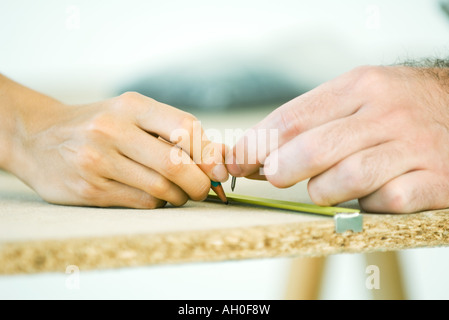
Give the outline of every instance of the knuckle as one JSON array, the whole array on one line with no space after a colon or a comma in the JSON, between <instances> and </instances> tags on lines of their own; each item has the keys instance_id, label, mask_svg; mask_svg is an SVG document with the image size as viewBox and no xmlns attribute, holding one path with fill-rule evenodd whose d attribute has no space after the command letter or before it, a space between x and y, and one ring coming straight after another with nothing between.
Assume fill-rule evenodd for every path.
<instances>
[{"instance_id":1,"label":"knuckle","mask_svg":"<svg viewBox=\"0 0 449 320\"><path fill-rule=\"evenodd\" d=\"M157 197L160 198L167 194L169 192L170 188L170 184L165 180L161 178L159 178L152 182L150 188L151 194L152 194Z\"/></svg>"},{"instance_id":2,"label":"knuckle","mask_svg":"<svg viewBox=\"0 0 449 320\"><path fill-rule=\"evenodd\" d=\"M144 96L139 93L134 91L130 91L123 93L117 97L117 100L121 103L126 105L127 104L132 103L139 100Z\"/></svg>"},{"instance_id":3,"label":"knuckle","mask_svg":"<svg viewBox=\"0 0 449 320\"><path fill-rule=\"evenodd\" d=\"M104 136L108 137L113 136L114 126L114 121L113 117L109 113L105 111L100 113L93 117L89 120L86 126L86 130L85 132L88 139L96 138L99 137Z\"/></svg>"},{"instance_id":4,"label":"knuckle","mask_svg":"<svg viewBox=\"0 0 449 320\"><path fill-rule=\"evenodd\" d=\"M97 168L101 167L102 158L100 154L96 150L89 146L81 146L77 151L76 161L77 165L81 170L86 171L92 171Z\"/></svg>"},{"instance_id":5,"label":"knuckle","mask_svg":"<svg viewBox=\"0 0 449 320\"><path fill-rule=\"evenodd\" d=\"M314 142L310 140L304 141L305 140L299 142L298 146L303 152L302 159L300 160L304 161L303 165L309 169L313 169L321 167L324 163L325 157L323 150L327 148L321 148L318 143Z\"/></svg>"},{"instance_id":6,"label":"knuckle","mask_svg":"<svg viewBox=\"0 0 449 320\"><path fill-rule=\"evenodd\" d=\"M175 177L179 175L184 170L184 166L183 161L174 161L171 156L167 155L163 157L162 162L162 166L164 171L167 175L169 177Z\"/></svg>"},{"instance_id":7,"label":"knuckle","mask_svg":"<svg viewBox=\"0 0 449 320\"><path fill-rule=\"evenodd\" d=\"M131 91L122 94L118 96L113 100L116 103L113 103L113 110L117 111L122 113L127 112L131 109L134 109L139 106L143 104L141 103L145 100L153 101L153 99L147 97L137 92Z\"/></svg>"},{"instance_id":8,"label":"knuckle","mask_svg":"<svg viewBox=\"0 0 449 320\"><path fill-rule=\"evenodd\" d=\"M287 135L297 135L305 130L305 126L304 121L305 117L300 115L302 110L298 107L290 107L290 108L277 111L279 114L281 130Z\"/></svg>"},{"instance_id":9,"label":"knuckle","mask_svg":"<svg viewBox=\"0 0 449 320\"><path fill-rule=\"evenodd\" d=\"M178 198L175 200L170 202L175 206L182 206L188 201L188 197L186 196L182 196Z\"/></svg>"},{"instance_id":10,"label":"knuckle","mask_svg":"<svg viewBox=\"0 0 449 320\"><path fill-rule=\"evenodd\" d=\"M363 78L376 80L379 76L383 74L383 68L382 66L362 65L364 66L360 66L353 69L353 72L360 77Z\"/></svg>"},{"instance_id":11,"label":"knuckle","mask_svg":"<svg viewBox=\"0 0 449 320\"><path fill-rule=\"evenodd\" d=\"M150 209L162 208L163 207L166 205L166 201L161 200L153 197L147 194L145 194L141 199L141 205L143 208Z\"/></svg>"},{"instance_id":12,"label":"knuckle","mask_svg":"<svg viewBox=\"0 0 449 320\"><path fill-rule=\"evenodd\" d=\"M78 194L82 200L87 201L87 204L90 205L103 206L100 200L101 200L102 197L100 197L101 190L93 184L83 180L78 184L77 189Z\"/></svg>"},{"instance_id":13,"label":"knuckle","mask_svg":"<svg viewBox=\"0 0 449 320\"><path fill-rule=\"evenodd\" d=\"M179 128L185 131L191 135L191 137L194 129L194 125L198 120L196 117L189 113L185 113L181 119L180 121Z\"/></svg>"},{"instance_id":14,"label":"knuckle","mask_svg":"<svg viewBox=\"0 0 449 320\"><path fill-rule=\"evenodd\" d=\"M402 188L396 187L392 184L385 187L384 194L384 200L385 208L392 213L405 213L409 211L409 207L408 205L409 201L407 195Z\"/></svg>"},{"instance_id":15,"label":"knuckle","mask_svg":"<svg viewBox=\"0 0 449 320\"><path fill-rule=\"evenodd\" d=\"M355 74L358 79L357 84L362 90L369 90L372 92L377 92L384 89L388 87L387 80L388 80L386 71L385 67L379 66L361 66L353 70Z\"/></svg>"},{"instance_id":16,"label":"knuckle","mask_svg":"<svg viewBox=\"0 0 449 320\"><path fill-rule=\"evenodd\" d=\"M200 140L202 137L202 132L193 132L198 129L202 126L196 125L199 121L194 116L189 113L183 112L182 111L183 115L177 121L175 125L175 129L171 132L170 139L173 143L179 143L182 141L191 145L195 137L198 137L197 133L199 133Z\"/></svg>"},{"instance_id":17,"label":"knuckle","mask_svg":"<svg viewBox=\"0 0 449 320\"><path fill-rule=\"evenodd\" d=\"M187 112L184 112L184 117L183 117L186 121L193 122L198 121L198 118L192 114Z\"/></svg>"},{"instance_id":18,"label":"knuckle","mask_svg":"<svg viewBox=\"0 0 449 320\"><path fill-rule=\"evenodd\" d=\"M338 165L337 170L337 177L343 188L349 192L358 190L366 186L371 184L369 175L366 174L367 170L366 171L359 161L346 159Z\"/></svg>"}]
</instances>

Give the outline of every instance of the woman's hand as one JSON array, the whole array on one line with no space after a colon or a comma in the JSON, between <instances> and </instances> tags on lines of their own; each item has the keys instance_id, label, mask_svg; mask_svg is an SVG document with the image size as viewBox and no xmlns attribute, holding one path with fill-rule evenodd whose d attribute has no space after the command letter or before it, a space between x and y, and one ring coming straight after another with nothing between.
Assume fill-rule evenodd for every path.
<instances>
[{"instance_id":1,"label":"woman's hand","mask_svg":"<svg viewBox=\"0 0 449 320\"><path fill-rule=\"evenodd\" d=\"M9 97L8 102L13 105L14 121L7 124L14 129L7 144L10 154L3 158L4 168L19 177L36 191L46 201L58 204L107 207L116 206L138 208L151 208L162 207L168 202L176 206L183 205L188 199L203 200L210 190L210 180L224 181L229 177L223 162L224 146L212 143L206 139L196 118L189 114L136 93L127 93L109 100L81 106L67 106L13 83L7 83L2 78L3 86L13 87L5 94L10 95L16 91L30 98L16 103L13 97ZM8 100L0 98L0 105ZM6 139L6 134L0 136Z\"/></svg>"}]
</instances>

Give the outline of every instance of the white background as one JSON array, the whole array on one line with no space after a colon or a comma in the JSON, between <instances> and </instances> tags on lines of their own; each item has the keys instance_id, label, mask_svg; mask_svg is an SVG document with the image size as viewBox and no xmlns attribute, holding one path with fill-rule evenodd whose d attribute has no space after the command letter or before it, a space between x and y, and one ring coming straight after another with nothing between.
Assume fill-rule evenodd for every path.
<instances>
[{"instance_id":1,"label":"white background","mask_svg":"<svg viewBox=\"0 0 449 320\"><path fill-rule=\"evenodd\" d=\"M257 1L229 0L225 1L148 1L138 0L116 1L45 1L0 0L0 72L26 85L69 103L80 103L104 99L117 94L117 88L140 75L190 64L207 70L216 60L226 64L249 61L275 68L296 81L305 81L314 86L358 65L367 64L390 64L404 59L427 56L448 56L449 36L449 19L439 10L438 1L424 0L364 1L299 0ZM0 298L140 298L273 299L282 299L285 288L289 259L267 259L249 261L152 267L80 273L80 290L67 290L65 274L0 277ZM449 267L449 249L411 249L400 253L410 299L448 299L449 276L445 275ZM322 298L328 299L363 299L371 297L365 287L365 268L362 255L331 256L327 266Z\"/></svg>"}]
</instances>

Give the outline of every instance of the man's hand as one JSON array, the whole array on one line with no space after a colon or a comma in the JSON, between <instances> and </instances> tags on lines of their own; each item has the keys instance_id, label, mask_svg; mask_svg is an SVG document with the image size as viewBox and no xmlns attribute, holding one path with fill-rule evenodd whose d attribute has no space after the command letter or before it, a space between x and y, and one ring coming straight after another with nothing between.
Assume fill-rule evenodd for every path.
<instances>
[{"instance_id":1,"label":"man's hand","mask_svg":"<svg viewBox=\"0 0 449 320\"><path fill-rule=\"evenodd\" d=\"M244 137L236 145L226 160L230 174L238 176L257 176L259 167L264 166L264 171L274 173L266 176L267 180L277 187L288 187L309 178L308 188L311 199L319 205L333 205L357 198L365 211L401 213L449 207L449 73L448 68L374 67L359 67L296 98L277 109L252 129L277 129L279 136L278 147L270 147L259 158L256 164L245 161L250 154L260 154L265 140L249 146ZM238 150L246 150L242 155Z\"/></svg>"},{"instance_id":2,"label":"man's hand","mask_svg":"<svg viewBox=\"0 0 449 320\"><path fill-rule=\"evenodd\" d=\"M182 205L189 199L203 200L210 190L210 180L225 181L228 176L223 159L224 147L204 140L203 131L193 116L189 114L136 93L127 93L107 101L81 106L65 106L40 95L16 84L6 83L3 78L3 88L8 85L12 90L4 90L0 96L11 95L16 91L32 97L15 106L14 121L9 121L9 127L15 127L15 134L9 138L10 154L3 167L18 176L35 190L44 199L52 203L71 205L82 205L106 207L115 206L138 208L150 208L163 207L167 201L177 206ZM14 103L14 98L3 99L3 103ZM34 104L23 111L24 104ZM194 141L195 135L202 141Z\"/></svg>"}]
</instances>

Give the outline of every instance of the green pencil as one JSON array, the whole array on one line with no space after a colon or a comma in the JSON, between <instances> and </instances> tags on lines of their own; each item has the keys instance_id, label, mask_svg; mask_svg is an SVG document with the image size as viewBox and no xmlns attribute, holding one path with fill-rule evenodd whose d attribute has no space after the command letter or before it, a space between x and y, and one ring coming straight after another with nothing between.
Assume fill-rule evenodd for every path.
<instances>
[{"instance_id":1,"label":"green pencil","mask_svg":"<svg viewBox=\"0 0 449 320\"><path fill-rule=\"evenodd\" d=\"M281 200L277 200L257 197L244 195L232 194L228 193L226 196L229 203L240 203L251 204L259 206L288 210L300 212L312 213L324 215L333 216L337 213L345 212L346 213L360 212L360 210L348 208L338 207L318 206L318 205L295 202ZM209 193L208 199L216 200L219 198L215 194Z\"/></svg>"}]
</instances>

